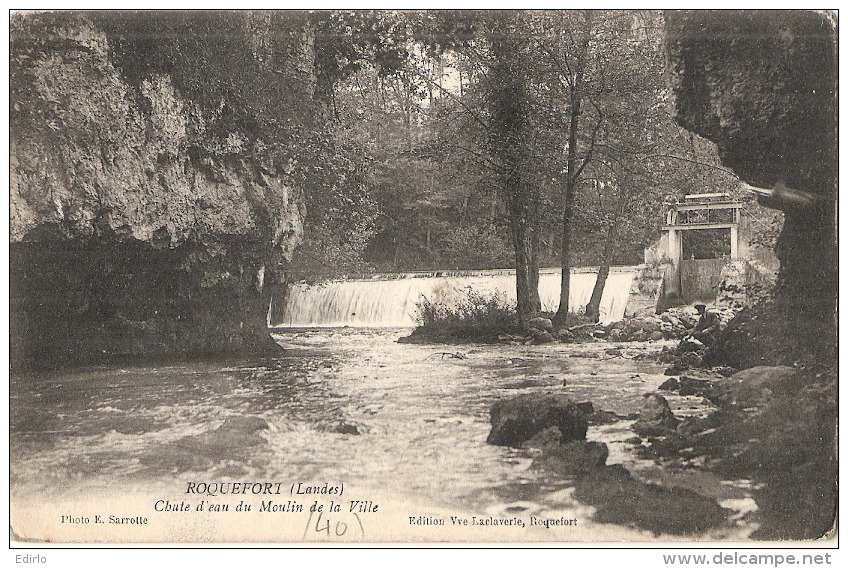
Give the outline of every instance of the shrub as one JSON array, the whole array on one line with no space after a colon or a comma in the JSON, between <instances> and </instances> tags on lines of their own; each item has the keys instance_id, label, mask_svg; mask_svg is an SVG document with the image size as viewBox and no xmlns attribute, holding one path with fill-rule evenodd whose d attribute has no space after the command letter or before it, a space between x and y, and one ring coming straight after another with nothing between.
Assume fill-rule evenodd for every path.
<instances>
[{"instance_id":1,"label":"shrub","mask_svg":"<svg viewBox=\"0 0 848 568\"><path fill-rule=\"evenodd\" d=\"M460 292L458 299L449 303L432 301L424 296L416 303L417 309L416 321L418 327L413 334L448 339L456 339L465 338L486 340L496 339L498 334L509 333L520 333L520 327L518 323L514 304L508 301L503 294L479 292L467 287Z\"/></svg>"}]
</instances>

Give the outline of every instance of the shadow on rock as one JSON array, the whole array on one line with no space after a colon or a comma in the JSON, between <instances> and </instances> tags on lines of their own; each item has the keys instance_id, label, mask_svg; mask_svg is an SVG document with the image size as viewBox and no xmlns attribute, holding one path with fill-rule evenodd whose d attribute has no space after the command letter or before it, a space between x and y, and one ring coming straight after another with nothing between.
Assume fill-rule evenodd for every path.
<instances>
[{"instance_id":1,"label":"shadow on rock","mask_svg":"<svg viewBox=\"0 0 848 568\"><path fill-rule=\"evenodd\" d=\"M562 443L574 440L585 439L588 426L585 415L571 399L564 395L536 393L518 395L513 398L496 402L492 407L490 413L492 428L486 442L495 445L519 447L544 429L555 428L558 432Z\"/></svg>"},{"instance_id":2,"label":"shadow on rock","mask_svg":"<svg viewBox=\"0 0 848 568\"><path fill-rule=\"evenodd\" d=\"M575 498L597 509L593 521L627 525L661 534L692 535L720 525L730 517L731 511L720 507L714 500L687 489L679 488L667 488L634 479L626 469L618 464L601 468L579 479L576 485Z\"/></svg>"},{"instance_id":3,"label":"shadow on rock","mask_svg":"<svg viewBox=\"0 0 848 568\"><path fill-rule=\"evenodd\" d=\"M644 404L640 411L638 419L633 426L633 430L641 436L656 436L665 435L675 431L679 422L672 412L666 399L660 395L654 393L646 395Z\"/></svg>"}]
</instances>

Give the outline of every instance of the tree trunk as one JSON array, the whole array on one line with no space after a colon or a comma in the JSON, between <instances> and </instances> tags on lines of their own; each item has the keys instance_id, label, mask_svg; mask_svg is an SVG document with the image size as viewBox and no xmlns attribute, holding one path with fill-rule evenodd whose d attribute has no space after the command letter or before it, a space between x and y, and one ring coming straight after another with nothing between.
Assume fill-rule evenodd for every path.
<instances>
[{"instance_id":1,"label":"tree trunk","mask_svg":"<svg viewBox=\"0 0 848 568\"><path fill-rule=\"evenodd\" d=\"M554 328L559 329L565 326L569 308L570 284L570 255L573 211L576 191L578 171L577 158L578 130L582 104L584 78L588 48L591 32L591 11L586 11L586 32L582 40L577 62L575 78L570 89L570 100L571 106L567 155L567 165L563 196L563 209L561 231L562 238L561 249L561 289L558 309L553 319Z\"/></svg>"},{"instance_id":2,"label":"tree trunk","mask_svg":"<svg viewBox=\"0 0 848 568\"><path fill-rule=\"evenodd\" d=\"M538 291L539 276L538 255L538 231L531 230L523 223L511 221L513 238L513 244L515 252L517 308L518 315L522 325L537 315L541 308L540 297Z\"/></svg>"},{"instance_id":3,"label":"tree trunk","mask_svg":"<svg viewBox=\"0 0 848 568\"><path fill-rule=\"evenodd\" d=\"M568 311L570 291L570 254L573 210L574 194L574 188L569 180L566 184L561 230L562 240L560 252L561 258L561 283L560 300L557 312L553 318L554 327L557 329L565 328Z\"/></svg>"},{"instance_id":4,"label":"tree trunk","mask_svg":"<svg viewBox=\"0 0 848 568\"><path fill-rule=\"evenodd\" d=\"M586 316L591 321L597 323L600 318L600 304L605 286L609 273L613 255L615 250L614 241L616 237L615 230L618 219L614 219L607 231L602 262L598 272L596 280L590 300L586 307Z\"/></svg>"},{"instance_id":5,"label":"tree trunk","mask_svg":"<svg viewBox=\"0 0 848 568\"><path fill-rule=\"evenodd\" d=\"M517 310L522 326L542 309L538 291L539 273L539 223L540 189L532 174L531 135L529 97L526 72L528 56L526 25L518 15L502 12L495 22L490 39L494 58L490 76L491 99L490 143L494 155L500 164L500 190L508 206L510 228L515 256Z\"/></svg>"}]
</instances>

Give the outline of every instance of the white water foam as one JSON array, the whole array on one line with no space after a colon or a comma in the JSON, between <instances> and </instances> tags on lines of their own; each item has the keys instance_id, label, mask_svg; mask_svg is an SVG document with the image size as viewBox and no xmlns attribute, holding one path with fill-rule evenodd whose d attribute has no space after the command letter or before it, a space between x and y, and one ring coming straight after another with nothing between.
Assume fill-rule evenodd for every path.
<instances>
[{"instance_id":1,"label":"white water foam","mask_svg":"<svg viewBox=\"0 0 848 568\"><path fill-rule=\"evenodd\" d=\"M457 304L467 287L484 294L498 294L507 302L515 304L515 274L504 271L493 271L488 274L462 275L452 276L412 275L383 279L333 281L319 285L295 284L290 287L280 327L411 327L415 325L416 305L423 296L433 303ZM623 319L634 275L633 270L618 270L610 272L601 301L600 320L605 324ZM590 298L596 279L595 272L572 272L568 308L573 312L583 311ZM543 311L555 312L558 308L560 289L560 271L547 270L540 274L539 290Z\"/></svg>"}]
</instances>

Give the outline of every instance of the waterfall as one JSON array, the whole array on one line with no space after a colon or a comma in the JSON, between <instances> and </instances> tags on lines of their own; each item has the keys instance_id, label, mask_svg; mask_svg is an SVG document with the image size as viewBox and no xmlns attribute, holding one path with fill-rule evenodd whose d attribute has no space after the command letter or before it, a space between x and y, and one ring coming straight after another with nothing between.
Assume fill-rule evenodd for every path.
<instances>
[{"instance_id":1,"label":"waterfall","mask_svg":"<svg viewBox=\"0 0 848 568\"><path fill-rule=\"evenodd\" d=\"M313 285L300 283L289 286L282 321L275 324L279 327L411 327L415 325L416 304L423 296L435 303L456 303L467 288L486 294L498 294L507 302L514 304L516 300L514 271L504 271L446 274L442 273L377 275L370 279L342 280ZM601 301L600 316L602 324L623 319L635 269L631 267L618 267L610 272ZM597 272L578 270L572 272L569 301L569 311L583 311L590 298ZM540 271L539 291L543 311L556 312L559 303L560 283L560 271L551 269Z\"/></svg>"}]
</instances>

